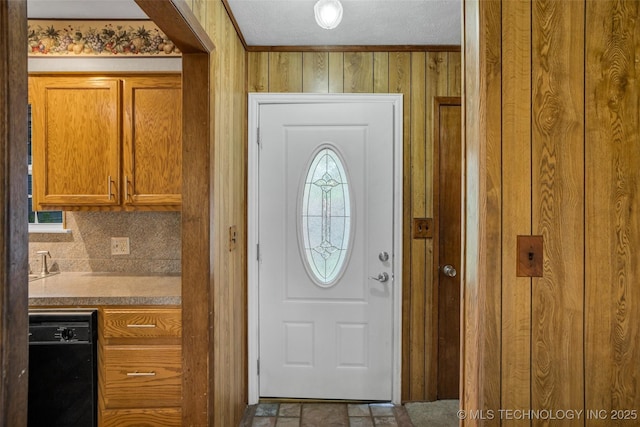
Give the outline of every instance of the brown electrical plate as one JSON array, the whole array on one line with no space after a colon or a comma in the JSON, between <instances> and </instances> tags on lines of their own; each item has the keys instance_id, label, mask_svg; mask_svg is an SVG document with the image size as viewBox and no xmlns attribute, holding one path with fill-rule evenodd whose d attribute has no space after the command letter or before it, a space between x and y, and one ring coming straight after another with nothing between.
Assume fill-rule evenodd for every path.
<instances>
[{"instance_id":1,"label":"brown electrical plate","mask_svg":"<svg viewBox=\"0 0 640 427\"><path fill-rule=\"evenodd\" d=\"M413 223L413 239L424 239L433 237L433 218L414 218Z\"/></svg>"},{"instance_id":2,"label":"brown electrical plate","mask_svg":"<svg viewBox=\"0 0 640 427\"><path fill-rule=\"evenodd\" d=\"M543 252L543 236L525 236L519 235L517 238L517 268L516 273L517 277L543 277L543 263L544 259Z\"/></svg>"}]
</instances>

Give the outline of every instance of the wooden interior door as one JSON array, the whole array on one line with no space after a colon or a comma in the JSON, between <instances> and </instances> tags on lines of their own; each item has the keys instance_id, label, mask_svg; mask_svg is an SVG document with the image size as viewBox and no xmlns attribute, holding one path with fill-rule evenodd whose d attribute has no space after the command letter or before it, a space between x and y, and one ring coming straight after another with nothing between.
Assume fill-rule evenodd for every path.
<instances>
[{"instance_id":1,"label":"wooden interior door","mask_svg":"<svg viewBox=\"0 0 640 427\"><path fill-rule=\"evenodd\" d=\"M435 97L434 114L437 172L436 198L437 204L437 247L436 268L438 324L437 357L437 399L459 399L460 363L460 278L459 271L461 263L461 212L462 195L461 181L462 153L461 102L460 97Z\"/></svg>"}]
</instances>

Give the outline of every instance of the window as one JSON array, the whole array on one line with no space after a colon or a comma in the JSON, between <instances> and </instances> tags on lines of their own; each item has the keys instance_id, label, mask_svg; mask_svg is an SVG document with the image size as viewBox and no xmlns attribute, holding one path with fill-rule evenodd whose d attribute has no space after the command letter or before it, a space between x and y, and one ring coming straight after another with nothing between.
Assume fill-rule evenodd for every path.
<instances>
[{"instance_id":1,"label":"window","mask_svg":"<svg viewBox=\"0 0 640 427\"><path fill-rule=\"evenodd\" d=\"M28 220L30 232L66 232L63 227L63 211L34 211L32 201L33 188L32 169L32 130L31 105L28 105L28 132L27 136L28 150Z\"/></svg>"},{"instance_id":2,"label":"window","mask_svg":"<svg viewBox=\"0 0 640 427\"><path fill-rule=\"evenodd\" d=\"M330 147L324 146L312 159L303 184L303 195L300 210L301 231L304 256L304 263L314 282L323 287L328 287L336 283L344 269L346 262L351 233L351 201L349 184L344 166L338 154Z\"/></svg>"}]
</instances>

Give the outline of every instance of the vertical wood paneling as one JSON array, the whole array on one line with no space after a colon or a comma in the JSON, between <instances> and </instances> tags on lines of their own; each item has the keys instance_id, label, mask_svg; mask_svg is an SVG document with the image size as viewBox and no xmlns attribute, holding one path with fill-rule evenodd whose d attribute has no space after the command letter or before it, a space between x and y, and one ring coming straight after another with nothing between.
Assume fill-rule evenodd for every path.
<instances>
[{"instance_id":1,"label":"vertical wood paneling","mask_svg":"<svg viewBox=\"0 0 640 427\"><path fill-rule=\"evenodd\" d=\"M576 1L560 2L552 0L542 0L534 2L532 26L533 137L532 144L533 173L532 232L544 236L544 278L533 278L532 313L532 405L533 409L554 408L582 409L584 405L584 383L583 345L584 255L584 157L584 23L585 3ZM562 425L580 425L582 420L562 422Z\"/></svg>"},{"instance_id":2,"label":"vertical wood paneling","mask_svg":"<svg viewBox=\"0 0 640 427\"><path fill-rule=\"evenodd\" d=\"M344 93L344 54L341 52L329 52L329 93Z\"/></svg>"},{"instance_id":3,"label":"vertical wood paneling","mask_svg":"<svg viewBox=\"0 0 640 427\"><path fill-rule=\"evenodd\" d=\"M461 70L462 66L461 61L462 57L460 52L447 52L448 72L448 96L461 96L462 92L462 87Z\"/></svg>"},{"instance_id":4,"label":"vertical wood paneling","mask_svg":"<svg viewBox=\"0 0 640 427\"><path fill-rule=\"evenodd\" d=\"M246 125L247 109L246 84L246 55L243 44L238 39L233 41L235 63L232 68L243 78L235 78L234 95L234 124L236 145L234 149L235 156L234 160L236 183L242 183L242 190L234 186L233 190L235 195L234 214L230 223L237 229L235 256L234 285L233 308L233 337L235 345L234 352L235 366L233 380L233 387L232 409L236 415L234 422L239 422L239 417L244 414L244 406L248 401L247 378L248 352L247 335L247 283L246 276L247 260L246 225L247 195L245 190L246 186L247 166L247 144L242 143L238 144L238 141L246 142L248 129ZM231 251L228 239L230 234L226 233L227 251Z\"/></svg>"},{"instance_id":5,"label":"vertical wood paneling","mask_svg":"<svg viewBox=\"0 0 640 427\"><path fill-rule=\"evenodd\" d=\"M269 55L269 92L302 92L302 52L271 52Z\"/></svg>"},{"instance_id":6,"label":"vertical wood paneling","mask_svg":"<svg viewBox=\"0 0 640 427\"><path fill-rule=\"evenodd\" d=\"M497 49L501 35L499 28L501 2L490 0L482 3L487 3L486 10L487 19L490 23L485 30L486 42L484 56L485 85L489 96L480 102L482 111L486 114L486 118L480 118L480 125L486 127L483 131L487 143L480 149L481 169L480 175L483 198L479 214L483 225L480 231L480 238L482 250L480 254L479 284L485 289L480 290L479 306L481 311L480 316L489 333L489 337L482 337L480 342L483 362L481 383L484 395L478 408L486 410L500 407L500 379L501 375L500 354L500 347L494 345L493 338L500 336L502 310L501 266L498 261L501 255L501 248L498 242L502 241L501 219L503 215L501 190L503 183L501 171L502 165L502 155L501 112L496 106L500 105L502 97L502 70L500 64L503 58L502 52ZM499 425L499 420L493 419L484 425Z\"/></svg>"},{"instance_id":7,"label":"vertical wood paneling","mask_svg":"<svg viewBox=\"0 0 640 427\"><path fill-rule=\"evenodd\" d=\"M200 23L206 22L206 12L207 0L189 0L188 3L192 11Z\"/></svg>"},{"instance_id":8,"label":"vertical wood paneling","mask_svg":"<svg viewBox=\"0 0 640 427\"><path fill-rule=\"evenodd\" d=\"M463 0L463 27L464 67L463 128L463 163L464 208L462 236L463 244L463 258L461 299L462 305L461 338L461 376L460 407L466 411L473 411L481 407L487 393L481 382L484 375L484 360L480 344L484 338L490 336L490 330L485 329L481 311L478 307L482 293L478 283L480 266L477 258L480 252L480 220L487 221L486 215L480 218L478 209L484 202L485 195L479 186L481 150L484 143L484 130L479 121L481 116L480 107L485 105L484 99L489 95L487 88L483 85L485 68L484 50L486 44L495 49L494 40L485 38L484 33L479 37L481 27L494 24L483 9L487 4ZM464 419L460 424L465 427L475 427L480 423ZM500 337L496 336L493 345L501 345ZM500 387L497 391L499 399Z\"/></svg>"},{"instance_id":9,"label":"vertical wood paneling","mask_svg":"<svg viewBox=\"0 0 640 427\"><path fill-rule=\"evenodd\" d=\"M410 319L412 314L411 307L411 223L412 199L410 190L412 165L411 160L410 129L411 111L410 107L411 103L410 91L411 83L411 53L389 52L389 93L403 93L403 111L404 159L403 184L404 188L403 209L403 302L402 361L403 365L402 380L402 396L404 400L412 400L411 390L413 380L420 374L414 372L414 368L411 364L411 338ZM424 383L424 379L417 378L419 382ZM424 365L419 372L424 372Z\"/></svg>"},{"instance_id":10,"label":"vertical wood paneling","mask_svg":"<svg viewBox=\"0 0 640 427\"><path fill-rule=\"evenodd\" d=\"M229 181L233 179L231 160L232 153L230 145L232 135L231 110L232 73L231 64L231 49L228 32L224 24L224 16L221 12L222 2L210 3L210 13L214 13L211 20L215 29L215 35L217 70L215 88L216 95L215 122L215 140L214 169L216 173L214 180L214 219L214 238L213 243L214 265L213 273L214 281L214 290L212 295L213 317L213 346L211 350L213 354L213 407L214 425L232 425L231 394L231 373L230 348L233 344L230 340L230 302L230 292L233 269L232 261L225 250L226 244L222 237L225 233L232 207Z\"/></svg>"},{"instance_id":11,"label":"vertical wood paneling","mask_svg":"<svg viewBox=\"0 0 640 427\"><path fill-rule=\"evenodd\" d=\"M403 185L405 189L403 203L403 252L404 256L403 269L403 342L402 356L403 362L402 387L402 395L404 400L411 400L415 399L411 394L413 378L417 378L419 383L424 384L424 379L419 377L420 373L424 374L424 362L420 361L417 372L412 365L411 320L412 313L411 300L411 284L412 280L411 265L412 256L411 251L411 216L412 208L411 175L412 165L411 158L410 129L411 111L410 107L411 67L411 55L407 53L400 53L390 52L389 57L389 93L403 93L403 107L404 115L403 122L404 144L404 158Z\"/></svg>"},{"instance_id":12,"label":"vertical wood paneling","mask_svg":"<svg viewBox=\"0 0 640 427\"><path fill-rule=\"evenodd\" d=\"M501 408L529 408L531 403L530 389L531 385L530 376L531 352L530 338L531 318L531 278L516 278L516 235L531 235L531 79L531 0L515 0L502 4L503 57L510 59L503 62L503 94L502 113L503 119L502 175L508 178L503 181L502 256L502 274L503 288L502 305L508 309L503 310L502 327L502 338L506 344L502 349L502 386L509 393L502 393ZM502 423L506 426L517 426L530 425L530 420L505 419Z\"/></svg>"},{"instance_id":13,"label":"vertical wood paneling","mask_svg":"<svg viewBox=\"0 0 640 427\"><path fill-rule=\"evenodd\" d=\"M344 93L373 93L373 53L369 52L346 52L344 55Z\"/></svg>"},{"instance_id":14,"label":"vertical wood paneling","mask_svg":"<svg viewBox=\"0 0 640 427\"><path fill-rule=\"evenodd\" d=\"M247 80L248 92L267 92L269 85L269 54L266 52L250 52L247 54L248 60L248 71Z\"/></svg>"},{"instance_id":15,"label":"vertical wood paneling","mask_svg":"<svg viewBox=\"0 0 640 427\"><path fill-rule=\"evenodd\" d=\"M373 88L374 93L389 93L389 52L376 52L372 55L374 55Z\"/></svg>"},{"instance_id":16,"label":"vertical wood paneling","mask_svg":"<svg viewBox=\"0 0 640 427\"><path fill-rule=\"evenodd\" d=\"M329 89L329 57L327 52L304 52L302 57L303 65L303 92L308 93L328 93Z\"/></svg>"},{"instance_id":17,"label":"vertical wood paneling","mask_svg":"<svg viewBox=\"0 0 640 427\"><path fill-rule=\"evenodd\" d=\"M433 99L438 96L449 96L454 95L448 91L448 84L451 73L448 62L448 54L445 52L428 52L426 55L426 69L425 74L426 78L425 119L426 120L425 157L424 169L432 172L434 163L433 157L434 153L434 103ZM427 196L425 199L425 212L427 216L435 216L433 195L434 175L430 173L426 173L424 177Z\"/></svg>"},{"instance_id":18,"label":"vertical wood paneling","mask_svg":"<svg viewBox=\"0 0 640 427\"><path fill-rule=\"evenodd\" d=\"M640 5L636 0L580 0L563 2L551 0L501 2L500 21L494 20L490 2L465 1L465 66L467 183L466 260L464 311L465 325L462 405L465 409L498 407L484 403L502 394L501 407L582 411L581 416L570 419L501 420L502 425L530 425L623 426L638 423L635 412L640 405L637 380L640 375L640 296L638 259L640 254L640 174L639 73ZM502 172L502 232L501 265L493 264L502 270L502 301L490 297L477 283L477 274L491 278L475 260L493 249L493 239L478 243L478 237L495 223L490 217L475 219L475 210L488 200L490 193L474 186L475 175L493 161L493 153L482 132L492 127L477 120L494 110L497 91L489 83L495 75L496 64L502 68ZM541 234L544 238L544 277L525 279L515 278L514 242L517 234ZM502 383L493 382L491 359L485 349L502 347ZM484 313L491 310L502 312L502 335L496 334ZM500 50L503 58L482 59L484 52ZM495 42L493 31L501 28L500 44ZM488 424L469 420L465 425Z\"/></svg>"},{"instance_id":19,"label":"vertical wood paneling","mask_svg":"<svg viewBox=\"0 0 640 427\"><path fill-rule=\"evenodd\" d=\"M434 228L439 231L439 220L434 203L434 182L437 173L434 168L435 143L434 138L434 130L436 121L434 117L434 97L450 95L447 88L451 73L449 68L447 52L427 52L424 59L425 66L425 83L424 108L422 112L425 121L424 150L423 161L414 167L412 175L416 175L418 170L424 170L421 185L425 188L424 207L424 216L435 219ZM438 304L438 276L434 262L437 258L437 249L433 239L426 239L425 244L425 272L421 274L425 290L424 316L425 320L425 346L428 350L425 355L426 373L427 380L422 400L437 400L437 392ZM414 194L417 187L413 186L412 190ZM419 54L413 53L414 58ZM412 85L416 83L414 78Z\"/></svg>"},{"instance_id":20,"label":"vertical wood paneling","mask_svg":"<svg viewBox=\"0 0 640 427\"><path fill-rule=\"evenodd\" d=\"M586 333L585 358L586 409L604 409L608 415L613 410L632 410L640 407L640 391L636 380L640 377L640 286L640 214L640 197L640 150L638 144L640 136L639 112L640 86L639 82L638 49L640 42L640 3L631 0L623 1L604 0L587 2L587 25L591 30L586 33L587 68L586 73L586 240ZM623 426L636 421L607 419L603 420L590 419L587 426Z\"/></svg>"},{"instance_id":21,"label":"vertical wood paneling","mask_svg":"<svg viewBox=\"0 0 640 427\"><path fill-rule=\"evenodd\" d=\"M411 239L412 217L434 216L433 145L433 96L447 95L461 85L455 83L451 73L459 74L460 54L417 52L343 52L268 54L249 52L248 57L248 84L250 89L262 86L259 82L269 81L266 91L275 92L290 89L290 76L300 75L304 92L325 91L327 86L330 93L372 92L379 93L403 93L404 162L403 181L404 186L403 249L404 253L403 278L403 345L402 400L435 399L436 389L435 354L437 319L437 312L434 308L433 243L430 239ZM295 61L300 54L301 64L292 65ZM285 76L278 75L283 68ZM450 66L448 58L453 58Z\"/></svg>"},{"instance_id":22,"label":"vertical wood paneling","mask_svg":"<svg viewBox=\"0 0 640 427\"><path fill-rule=\"evenodd\" d=\"M214 132L209 154L211 161L210 178L213 186L210 221L213 233L210 250L213 261L210 286L210 302L212 322L209 362L209 418L205 422L209 425L220 427L239 425L247 401L246 378L247 367L246 332L246 277L245 270L246 238L245 162L246 154L246 91L249 86L258 91L266 90L269 82L269 58L261 54L247 55L221 2L207 2L202 23L217 49L211 54L211 98L210 125ZM229 229L232 225L236 227L238 235L236 248L230 252L228 244ZM200 420L202 413L193 415L194 419ZM301 83L301 68L299 63L297 68L300 72ZM288 78L279 80L288 82Z\"/></svg>"},{"instance_id":23,"label":"vertical wood paneling","mask_svg":"<svg viewBox=\"0 0 640 427\"><path fill-rule=\"evenodd\" d=\"M461 396L461 407L467 411L482 410L495 410L500 407L501 381L500 348L502 344L500 330L501 306L501 184L501 111L499 107L502 98L501 51L501 2L492 0L477 2L465 2L464 7L465 85L463 103L464 125L464 173L465 200L463 226L463 281L461 298L463 302ZM488 420L464 419L462 426L496 426L501 424L500 416Z\"/></svg>"},{"instance_id":24,"label":"vertical wood paneling","mask_svg":"<svg viewBox=\"0 0 640 427\"><path fill-rule=\"evenodd\" d=\"M427 239L411 239L410 264L411 268L410 285L410 309L412 314L410 318L410 356L410 365L412 369L411 396L416 399L424 399L426 387L432 388L426 379L431 379L431 372L432 364L427 362L431 359L427 355L433 347L429 345L432 335L429 327L433 325L433 318L430 313L424 316L419 315L427 304L427 300L431 300L427 287L426 273L428 269L427 254ZM420 52L411 54L411 66L410 131L411 179L410 185L412 201L411 206L411 218L421 218L427 216L426 207L426 171L424 167L426 163L426 149L425 132L426 106L425 75L426 53Z\"/></svg>"}]
</instances>

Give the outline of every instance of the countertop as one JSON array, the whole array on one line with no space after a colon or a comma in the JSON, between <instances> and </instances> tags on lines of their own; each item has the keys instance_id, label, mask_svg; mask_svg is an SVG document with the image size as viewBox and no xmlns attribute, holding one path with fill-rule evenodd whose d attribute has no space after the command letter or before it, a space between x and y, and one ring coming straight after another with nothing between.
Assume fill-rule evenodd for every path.
<instances>
[{"instance_id":1,"label":"countertop","mask_svg":"<svg viewBox=\"0 0 640 427\"><path fill-rule=\"evenodd\" d=\"M51 276L29 282L29 306L88 306L111 305L181 305L181 275L146 274L79 272L63 272Z\"/></svg>"}]
</instances>

